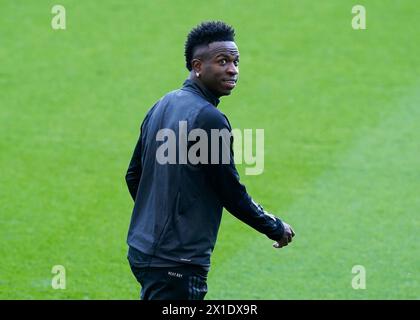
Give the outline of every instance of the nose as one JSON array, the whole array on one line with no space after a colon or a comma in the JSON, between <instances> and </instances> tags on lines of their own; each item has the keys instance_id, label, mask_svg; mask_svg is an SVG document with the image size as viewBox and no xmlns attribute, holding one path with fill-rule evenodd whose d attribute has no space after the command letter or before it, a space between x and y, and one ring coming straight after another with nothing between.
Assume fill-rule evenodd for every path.
<instances>
[{"instance_id":1,"label":"nose","mask_svg":"<svg viewBox=\"0 0 420 320\"><path fill-rule=\"evenodd\" d=\"M227 71L229 75L237 75L239 73L239 69L238 66L237 66L232 62L228 64L228 66Z\"/></svg>"}]
</instances>

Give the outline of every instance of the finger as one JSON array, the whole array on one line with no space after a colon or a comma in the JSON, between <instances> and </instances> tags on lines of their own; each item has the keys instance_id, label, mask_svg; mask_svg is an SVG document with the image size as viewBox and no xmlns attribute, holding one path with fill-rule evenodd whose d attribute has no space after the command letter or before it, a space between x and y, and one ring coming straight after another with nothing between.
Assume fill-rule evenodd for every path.
<instances>
[{"instance_id":1,"label":"finger","mask_svg":"<svg viewBox=\"0 0 420 320\"><path fill-rule=\"evenodd\" d=\"M279 249L285 246L286 245L287 245L286 243L282 241L277 241L279 242L275 242L273 245L274 248Z\"/></svg>"},{"instance_id":2,"label":"finger","mask_svg":"<svg viewBox=\"0 0 420 320\"><path fill-rule=\"evenodd\" d=\"M286 246L288 243L288 239L284 237L279 241L280 248L281 247Z\"/></svg>"},{"instance_id":3,"label":"finger","mask_svg":"<svg viewBox=\"0 0 420 320\"><path fill-rule=\"evenodd\" d=\"M278 242L277 242L273 244L273 247L277 249L280 249L285 245Z\"/></svg>"}]
</instances>

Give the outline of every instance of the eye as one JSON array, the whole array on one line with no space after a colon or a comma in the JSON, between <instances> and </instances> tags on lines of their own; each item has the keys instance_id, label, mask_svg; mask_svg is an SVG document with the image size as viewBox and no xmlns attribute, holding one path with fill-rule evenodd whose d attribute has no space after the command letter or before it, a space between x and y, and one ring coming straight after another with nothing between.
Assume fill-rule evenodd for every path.
<instances>
[{"instance_id":1,"label":"eye","mask_svg":"<svg viewBox=\"0 0 420 320\"><path fill-rule=\"evenodd\" d=\"M222 59L220 60L219 61L220 65L224 65L228 62L227 61L226 59Z\"/></svg>"},{"instance_id":2,"label":"eye","mask_svg":"<svg viewBox=\"0 0 420 320\"><path fill-rule=\"evenodd\" d=\"M235 66L238 66L239 64L239 60L235 60L234 63Z\"/></svg>"}]
</instances>

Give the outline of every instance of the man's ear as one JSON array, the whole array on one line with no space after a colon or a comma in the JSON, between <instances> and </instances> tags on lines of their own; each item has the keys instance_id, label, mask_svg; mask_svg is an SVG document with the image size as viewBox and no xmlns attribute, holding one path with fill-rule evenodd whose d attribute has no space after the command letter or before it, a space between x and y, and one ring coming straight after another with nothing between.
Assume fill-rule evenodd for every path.
<instances>
[{"instance_id":1,"label":"man's ear","mask_svg":"<svg viewBox=\"0 0 420 320\"><path fill-rule=\"evenodd\" d=\"M191 61L192 69L193 70L195 74L196 73L200 74L202 70L202 61L199 59L194 59Z\"/></svg>"}]
</instances>

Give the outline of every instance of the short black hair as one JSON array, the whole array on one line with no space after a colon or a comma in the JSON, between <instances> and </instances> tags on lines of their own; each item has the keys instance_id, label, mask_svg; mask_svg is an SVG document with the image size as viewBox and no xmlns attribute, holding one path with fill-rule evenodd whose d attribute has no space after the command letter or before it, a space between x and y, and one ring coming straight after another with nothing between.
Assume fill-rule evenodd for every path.
<instances>
[{"instance_id":1,"label":"short black hair","mask_svg":"<svg viewBox=\"0 0 420 320\"><path fill-rule=\"evenodd\" d=\"M193 70L192 69L191 61L193 58L194 49L198 46L207 45L213 42L220 41L234 41L235 33L234 28L221 21L206 21L198 25L189 32L185 45L185 52L186 66L189 71Z\"/></svg>"}]
</instances>

